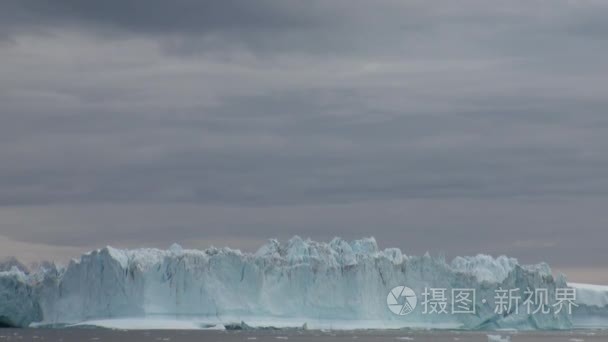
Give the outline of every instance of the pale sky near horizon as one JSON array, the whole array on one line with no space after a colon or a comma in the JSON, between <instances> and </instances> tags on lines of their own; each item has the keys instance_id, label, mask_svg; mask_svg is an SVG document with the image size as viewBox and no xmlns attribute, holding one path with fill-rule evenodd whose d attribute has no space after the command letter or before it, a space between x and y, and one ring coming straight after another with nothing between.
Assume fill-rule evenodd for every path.
<instances>
[{"instance_id":1,"label":"pale sky near horizon","mask_svg":"<svg viewBox=\"0 0 608 342\"><path fill-rule=\"evenodd\" d=\"M13 255L27 262L48 259L65 260L100 246L168 248L174 241L192 249L226 245L252 252L269 238L288 239L294 235L327 241L337 235L349 240L374 235L382 248L399 247L407 254L470 255L480 253L512 256L524 263L546 262L578 282L608 283L608 69L608 2L596 0L516 0L501 2L482 0L345 1L254 1L130 0L82 1L0 0L0 258Z\"/></svg>"}]
</instances>

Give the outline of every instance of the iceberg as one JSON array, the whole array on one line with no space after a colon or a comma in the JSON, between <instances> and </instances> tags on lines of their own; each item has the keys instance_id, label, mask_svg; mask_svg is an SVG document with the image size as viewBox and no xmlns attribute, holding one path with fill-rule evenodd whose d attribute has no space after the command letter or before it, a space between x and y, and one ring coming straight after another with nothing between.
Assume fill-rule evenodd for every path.
<instances>
[{"instance_id":1,"label":"iceberg","mask_svg":"<svg viewBox=\"0 0 608 342\"><path fill-rule=\"evenodd\" d=\"M564 276L553 276L548 264L520 265L515 259L502 256L495 258L488 256L458 257L450 262L441 257L404 255L398 248L379 249L374 237L349 242L336 237L329 243L306 240L296 236L284 243L272 239L255 253L245 253L230 248L186 249L174 244L168 250L146 249L123 250L107 247L87 253L63 268L48 264L27 274L15 267L8 271L0 272L0 323L9 326L53 326L103 324L125 327L125 322L137 322L137 326L181 326L207 328L239 325L250 327L294 327L346 329L361 328L401 328L516 329L570 329L579 318L602 317L608 310L608 291L601 287L574 285L581 293L575 313L528 314L520 301L518 310L496 313L494 303L480 298L494 299L496 289L546 289L552 296L557 289L569 287ZM422 311L422 295L426 288L474 289L477 298L471 314L429 314ZM395 315L387 305L387 295L397 286L407 286L418 295L418 305L406 315Z\"/></svg>"},{"instance_id":2,"label":"iceberg","mask_svg":"<svg viewBox=\"0 0 608 342\"><path fill-rule=\"evenodd\" d=\"M573 325L578 328L600 328L604 329L608 327L608 286L574 283L569 283L570 286L576 289L578 307L573 308Z\"/></svg>"},{"instance_id":3,"label":"iceberg","mask_svg":"<svg viewBox=\"0 0 608 342\"><path fill-rule=\"evenodd\" d=\"M16 267L12 267L9 271L0 271L0 327L15 327L26 326L32 322L42 319L41 311L37 301L37 297L35 294L35 289L29 283L28 276L21 270Z\"/></svg>"},{"instance_id":4,"label":"iceberg","mask_svg":"<svg viewBox=\"0 0 608 342\"><path fill-rule=\"evenodd\" d=\"M509 336L504 337L504 338L500 335L495 335L489 334L487 335L488 339L488 342L510 342L511 340Z\"/></svg>"}]
</instances>

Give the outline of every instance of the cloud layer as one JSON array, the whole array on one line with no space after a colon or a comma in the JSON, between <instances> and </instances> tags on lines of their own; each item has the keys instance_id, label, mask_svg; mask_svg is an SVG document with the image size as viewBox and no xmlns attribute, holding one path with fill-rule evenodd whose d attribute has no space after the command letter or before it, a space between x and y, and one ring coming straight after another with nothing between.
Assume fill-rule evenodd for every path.
<instances>
[{"instance_id":1,"label":"cloud layer","mask_svg":"<svg viewBox=\"0 0 608 342\"><path fill-rule=\"evenodd\" d=\"M513 254L527 261L545 260L563 267L602 266L608 255L607 242L608 140L606 43L608 6L604 1L512 1L500 4L483 1L308 1L105 1L101 2L10 0L0 2L0 199L0 234L6 241L66 248L86 248L105 244L166 246L175 241L198 246L221 241L248 248L269 237L298 234L315 238L377 236L382 246L399 246L414 254L428 250L453 254L483 252Z\"/></svg>"}]
</instances>

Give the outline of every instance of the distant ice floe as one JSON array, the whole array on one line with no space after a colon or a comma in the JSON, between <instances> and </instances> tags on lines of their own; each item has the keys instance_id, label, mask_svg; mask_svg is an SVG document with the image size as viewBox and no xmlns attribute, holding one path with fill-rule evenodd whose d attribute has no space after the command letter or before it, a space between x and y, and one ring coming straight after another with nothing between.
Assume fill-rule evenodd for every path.
<instances>
[{"instance_id":1,"label":"distant ice floe","mask_svg":"<svg viewBox=\"0 0 608 342\"><path fill-rule=\"evenodd\" d=\"M488 336L487 334L488 340L488 342L510 342L511 340L510 336L506 336L504 337L500 335L496 335L490 334Z\"/></svg>"}]
</instances>

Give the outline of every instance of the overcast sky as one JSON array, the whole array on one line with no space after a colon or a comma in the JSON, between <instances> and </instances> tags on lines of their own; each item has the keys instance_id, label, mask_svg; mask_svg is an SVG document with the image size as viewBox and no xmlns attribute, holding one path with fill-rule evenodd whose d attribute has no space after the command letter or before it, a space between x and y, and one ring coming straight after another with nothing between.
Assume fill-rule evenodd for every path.
<instances>
[{"instance_id":1,"label":"overcast sky","mask_svg":"<svg viewBox=\"0 0 608 342\"><path fill-rule=\"evenodd\" d=\"M192 248L227 245L252 252L269 238L287 239L295 234L319 240L375 236L381 247L400 247L406 254L443 253L449 257L482 253L511 255L526 263L546 261L575 280L608 283L608 26L608 2L601 0L421 1L193 1L120 0L86 1L0 0L0 257L14 255L27 262L43 259L65 260L84 251L106 245L122 247L168 247L173 241Z\"/></svg>"}]
</instances>

